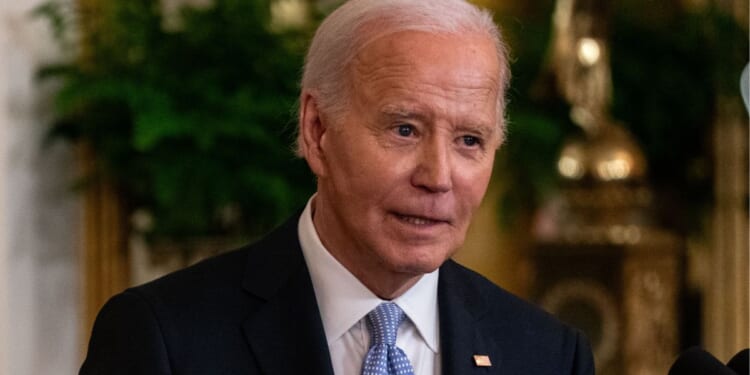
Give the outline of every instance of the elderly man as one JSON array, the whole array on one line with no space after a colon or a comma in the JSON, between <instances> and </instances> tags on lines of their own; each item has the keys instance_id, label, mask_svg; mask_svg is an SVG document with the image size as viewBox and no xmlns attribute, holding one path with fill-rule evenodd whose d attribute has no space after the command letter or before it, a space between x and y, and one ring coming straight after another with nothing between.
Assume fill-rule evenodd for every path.
<instances>
[{"instance_id":1,"label":"elderly man","mask_svg":"<svg viewBox=\"0 0 750 375\"><path fill-rule=\"evenodd\" d=\"M495 151L503 142L504 91L509 77L505 48L490 15L461 0L351 0L331 14L321 25L312 42L305 67L300 98L298 150L317 177L317 191L303 212L256 244L222 255L148 284L125 291L108 302L97 319L82 374L456 374L483 373L512 374L593 374L591 350L581 334L448 259L463 243L471 218L483 198L492 170Z\"/></svg>"}]
</instances>

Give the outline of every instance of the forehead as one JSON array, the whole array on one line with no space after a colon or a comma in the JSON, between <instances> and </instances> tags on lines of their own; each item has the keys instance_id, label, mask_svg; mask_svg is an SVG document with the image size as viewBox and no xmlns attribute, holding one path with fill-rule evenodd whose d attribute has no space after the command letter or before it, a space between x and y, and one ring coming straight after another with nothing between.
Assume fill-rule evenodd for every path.
<instances>
[{"instance_id":1,"label":"forehead","mask_svg":"<svg viewBox=\"0 0 750 375\"><path fill-rule=\"evenodd\" d=\"M494 42L491 38L478 34L455 35L451 34L435 34L417 31L402 31L373 40L362 48L351 65L351 81L355 95L365 100L367 105L387 108L391 111L406 110L412 112L421 109L448 110L474 116L497 117L496 109L500 86L500 67Z\"/></svg>"},{"instance_id":2,"label":"forehead","mask_svg":"<svg viewBox=\"0 0 750 375\"><path fill-rule=\"evenodd\" d=\"M463 80L467 85L482 86L493 89L499 87L500 66L494 41L487 36L475 33L462 34L434 33L407 30L389 34L368 41L360 48L351 66L360 79L377 78L378 73L386 75L401 72L413 74L421 73L427 78L439 80L439 78Z\"/></svg>"}]
</instances>

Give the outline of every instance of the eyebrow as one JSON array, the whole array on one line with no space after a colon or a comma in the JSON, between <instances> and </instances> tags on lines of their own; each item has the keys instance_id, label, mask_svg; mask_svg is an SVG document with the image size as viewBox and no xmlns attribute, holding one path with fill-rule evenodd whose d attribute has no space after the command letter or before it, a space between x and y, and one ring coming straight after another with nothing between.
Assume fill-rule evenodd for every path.
<instances>
[{"instance_id":1,"label":"eyebrow","mask_svg":"<svg viewBox=\"0 0 750 375\"><path fill-rule=\"evenodd\" d=\"M496 126L485 125L478 122L472 122L473 126L468 126L460 125L456 127L456 130L461 131L465 131L469 133L477 133L483 137L488 137L494 134L497 130Z\"/></svg>"},{"instance_id":2,"label":"eyebrow","mask_svg":"<svg viewBox=\"0 0 750 375\"><path fill-rule=\"evenodd\" d=\"M380 109L379 116L384 119L390 121L401 119L415 119L421 121L427 120L430 116L425 111L413 106L408 107L400 105L387 105Z\"/></svg>"},{"instance_id":3,"label":"eyebrow","mask_svg":"<svg viewBox=\"0 0 750 375\"><path fill-rule=\"evenodd\" d=\"M392 122L398 120L416 120L422 122L426 122L432 117L429 113L429 110L421 110L419 105L408 106L391 104L383 107L379 110L379 117L386 122ZM489 124L476 116L454 126L456 131L465 131L471 133L477 133L484 137L492 136L497 129L496 124Z\"/></svg>"}]
</instances>

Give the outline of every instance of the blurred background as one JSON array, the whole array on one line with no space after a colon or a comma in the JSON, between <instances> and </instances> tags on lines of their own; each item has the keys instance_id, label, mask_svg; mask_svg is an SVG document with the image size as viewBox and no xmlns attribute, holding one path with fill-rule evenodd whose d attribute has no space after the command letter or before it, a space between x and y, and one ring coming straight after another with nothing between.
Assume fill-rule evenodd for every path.
<instances>
[{"instance_id":1,"label":"blurred background","mask_svg":"<svg viewBox=\"0 0 750 375\"><path fill-rule=\"evenodd\" d=\"M315 183L304 163L293 156L294 110L304 50L317 24L340 0L27 0L0 2L0 374L76 374L97 311L112 294L257 238L304 205ZM748 61L748 0L542 0L538 1L476 0L494 12L511 50L513 79L510 92L508 141L498 153L493 181L457 260L584 330L592 341L599 374L665 374L678 352L691 345L702 345L723 361L750 344L748 217L748 114L740 94L740 76Z\"/></svg>"}]
</instances>

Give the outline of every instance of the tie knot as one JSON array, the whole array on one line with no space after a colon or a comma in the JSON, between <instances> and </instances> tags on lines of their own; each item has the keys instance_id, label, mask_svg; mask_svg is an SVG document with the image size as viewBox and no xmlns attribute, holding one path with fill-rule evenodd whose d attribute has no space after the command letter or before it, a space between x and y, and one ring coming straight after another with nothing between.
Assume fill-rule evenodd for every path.
<instances>
[{"instance_id":1,"label":"tie knot","mask_svg":"<svg viewBox=\"0 0 750 375\"><path fill-rule=\"evenodd\" d=\"M371 346L383 344L390 345L395 345L398 327L405 318L404 312L393 302L385 302L378 306L368 314L366 319L369 332L371 336Z\"/></svg>"}]
</instances>

